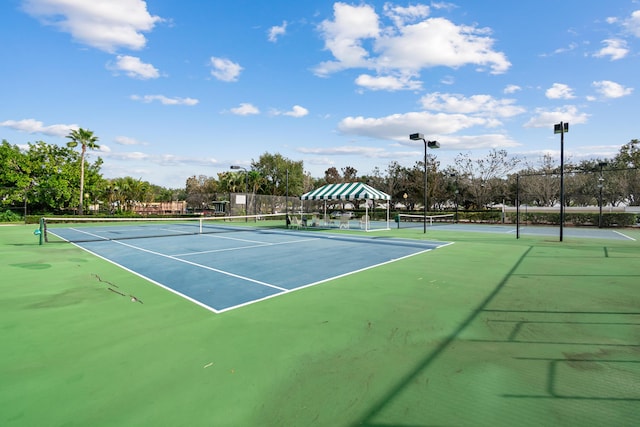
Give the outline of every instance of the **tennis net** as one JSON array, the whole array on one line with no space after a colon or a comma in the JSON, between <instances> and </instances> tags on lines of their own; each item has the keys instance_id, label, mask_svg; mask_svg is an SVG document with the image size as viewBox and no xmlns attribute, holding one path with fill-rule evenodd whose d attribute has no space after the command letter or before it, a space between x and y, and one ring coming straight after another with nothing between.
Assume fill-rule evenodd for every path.
<instances>
[{"instance_id":1,"label":"tennis net","mask_svg":"<svg viewBox=\"0 0 640 427\"><path fill-rule=\"evenodd\" d=\"M45 217L41 219L41 231L45 242L83 242L134 239L155 237L178 236L228 232L255 231L285 227L286 221L285 214L266 214L260 215L213 217L163 218L106 218L84 217Z\"/></svg>"},{"instance_id":2,"label":"tennis net","mask_svg":"<svg viewBox=\"0 0 640 427\"><path fill-rule=\"evenodd\" d=\"M427 216L416 214L398 214L396 219L398 228L423 228L426 220L426 225L431 226L443 224L450 224L455 222L455 214L450 214L428 215Z\"/></svg>"}]
</instances>

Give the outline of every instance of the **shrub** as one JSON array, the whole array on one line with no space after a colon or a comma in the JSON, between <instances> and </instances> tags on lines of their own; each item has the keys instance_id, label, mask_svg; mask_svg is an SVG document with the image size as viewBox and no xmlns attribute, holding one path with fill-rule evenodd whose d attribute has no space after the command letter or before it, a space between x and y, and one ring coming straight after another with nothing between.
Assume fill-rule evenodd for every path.
<instances>
[{"instance_id":1,"label":"shrub","mask_svg":"<svg viewBox=\"0 0 640 427\"><path fill-rule=\"evenodd\" d=\"M0 212L0 222L18 222L23 220L22 216L10 210L7 210L3 212Z\"/></svg>"}]
</instances>

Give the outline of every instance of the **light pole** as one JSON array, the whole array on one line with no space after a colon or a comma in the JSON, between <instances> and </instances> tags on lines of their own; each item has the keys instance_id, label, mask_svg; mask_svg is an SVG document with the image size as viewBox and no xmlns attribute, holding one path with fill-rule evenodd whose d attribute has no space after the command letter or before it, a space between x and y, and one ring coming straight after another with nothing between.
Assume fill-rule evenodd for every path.
<instances>
[{"instance_id":1,"label":"light pole","mask_svg":"<svg viewBox=\"0 0 640 427\"><path fill-rule=\"evenodd\" d=\"M603 167L607 166L608 162L599 162L598 165L600 169L600 175L598 179L599 195L599 228L602 228L602 224L603 216L602 218L603 201L602 197L603 191L603 185L604 181L603 174Z\"/></svg>"},{"instance_id":2,"label":"light pole","mask_svg":"<svg viewBox=\"0 0 640 427\"><path fill-rule=\"evenodd\" d=\"M560 122L560 123L554 125L554 134L561 134L561 140L560 163L560 230L559 239L562 243L563 239L564 213L564 133L567 133L569 130L569 123Z\"/></svg>"},{"instance_id":3,"label":"light pole","mask_svg":"<svg viewBox=\"0 0 640 427\"><path fill-rule=\"evenodd\" d=\"M423 202L424 206L423 211L423 233L426 233L427 205L427 149L428 147L433 149L440 148L440 144L436 141L427 141L422 133L416 133L409 136L410 140L422 140L424 143L424 198Z\"/></svg>"},{"instance_id":4,"label":"light pole","mask_svg":"<svg viewBox=\"0 0 640 427\"><path fill-rule=\"evenodd\" d=\"M245 215L248 215L249 206L248 205L248 173L247 169L241 166L237 165L232 165L229 169L236 170L244 170L245 174ZM246 217L244 222L248 222L248 217Z\"/></svg>"}]
</instances>

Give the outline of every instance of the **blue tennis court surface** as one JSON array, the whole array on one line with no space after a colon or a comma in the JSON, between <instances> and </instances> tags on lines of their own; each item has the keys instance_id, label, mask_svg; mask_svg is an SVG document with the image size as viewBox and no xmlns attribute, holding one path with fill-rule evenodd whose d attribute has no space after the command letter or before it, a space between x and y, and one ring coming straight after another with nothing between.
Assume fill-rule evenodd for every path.
<instances>
[{"instance_id":1,"label":"blue tennis court surface","mask_svg":"<svg viewBox=\"0 0 640 427\"><path fill-rule=\"evenodd\" d=\"M83 242L74 244L194 302L214 312L222 312L336 278L441 247L451 243L377 237L362 237L358 236L278 230L240 231L228 233L200 234L195 235ZM55 229L50 232L66 240L77 231L70 229Z\"/></svg>"}]
</instances>

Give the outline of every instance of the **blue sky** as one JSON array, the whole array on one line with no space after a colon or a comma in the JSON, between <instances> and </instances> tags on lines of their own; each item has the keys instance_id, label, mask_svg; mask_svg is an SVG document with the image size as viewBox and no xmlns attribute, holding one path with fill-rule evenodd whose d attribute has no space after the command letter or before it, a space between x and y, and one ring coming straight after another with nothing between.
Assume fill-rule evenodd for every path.
<instances>
[{"instance_id":1,"label":"blue sky","mask_svg":"<svg viewBox=\"0 0 640 427\"><path fill-rule=\"evenodd\" d=\"M553 123L570 122L570 131L565 137L565 155L570 161L614 156L623 144L640 137L637 124L640 89L640 2L636 0L585 1L579 0L412 2L361 1L219 0L5 0L0 3L0 40L5 57L1 69L0 138L19 145L41 140L62 145L71 128L91 129L99 138L101 149L90 156L104 158L103 175L107 178L128 176L179 189L190 175L216 176L234 164L248 166L266 152L304 162L304 167L313 177L322 177L327 168L352 166L361 174L369 174L377 167L384 171L391 160L410 167L423 156L424 144L408 140L408 134L418 132L441 143L441 149L431 152L446 167L461 152L480 159L492 149L503 149L535 165L547 153L559 158L559 136L553 134Z\"/></svg>"}]
</instances>

